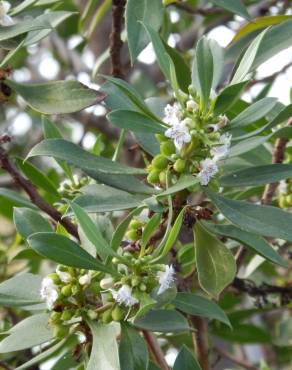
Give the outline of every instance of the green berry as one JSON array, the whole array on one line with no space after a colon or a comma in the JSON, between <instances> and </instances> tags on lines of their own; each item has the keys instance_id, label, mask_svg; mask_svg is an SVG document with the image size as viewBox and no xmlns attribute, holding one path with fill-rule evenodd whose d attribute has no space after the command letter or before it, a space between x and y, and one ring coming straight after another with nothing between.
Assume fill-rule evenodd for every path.
<instances>
[{"instance_id":1,"label":"green berry","mask_svg":"<svg viewBox=\"0 0 292 370\"><path fill-rule=\"evenodd\" d=\"M106 310L108 311L103 312L101 316L101 319L104 324L109 324L112 320L111 310Z\"/></svg>"},{"instance_id":2,"label":"green berry","mask_svg":"<svg viewBox=\"0 0 292 370\"><path fill-rule=\"evenodd\" d=\"M123 319L125 316L125 314L121 307L117 305L118 306L115 306L111 313L111 316L114 321L119 321L123 320Z\"/></svg>"},{"instance_id":3,"label":"green berry","mask_svg":"<svg viewBox=\"0 0 292 370\"><path fill-rule=\"evenodd\" d=\"M61 290L61 293L66 297L67 297L71 296L72 292L72 288L71 284L67 284L69 285L65 285Z\"/></svg>"},{"instance_id":4,"label":"green berry","mask_svg":"<svg viewBox=\"0 0 292 370\"><path fill-rule=\"evenodd\" d=\"M61 316L61 320L64 321L69 321L73 316L73 314L71 310L64 310Z\"/></svg>"},{"instance_id":5,"label":"green berry","mask_svg":"<svg viewBox=\"0 0 292 370\"><path fill-rule=\"evenodd\" d=\"M155 156L152 161L152 164L156 170L157 169L162 170L166 168L168 164L168 159L162 154L158 154L160 155Z\"/></svg>"},{"instance_id":6,"label":"green berry","mask_svg":"<svg viewBox=\"0 0 292 370\"><path fill-rule=\"evenodd\" d=\"M279 207L282 208L287 208L287 206L288 206L286 201L286 197L285 195L281 195L279 198Z\"/></svg>"},{"instance_id":7,"label":"green berry","mask_svg":"<svg viewBox=\"0 0 292 370\"><path fill-rule=\"evenodd\" d=\"M61 319L62 314L59 312L53 312L50 316L50 322L55 323L59 322Z\"/></svg>"},{"instance_id":8,"label":"green berry","mask_svg":"<svg viewBox=\"0 0 292 370\"><path fill-rule=\"evenodd\" d=\"M290 194L286 196L286 201L290 207L291 205L292 207L292 194Z\"/></svg>"},{"instance_id":9,"label":"green berry","mask_svg":"<svg viewBox=\"0 0 292 370\"><path fill-rule=\"evenodd\" d=\"M133 242L138 240L139 239L139 235L137 231L138 230L131 229L126 233L126 237L131 241L133 241Z\"/></svg>"},{"instance_id":10,"label":"green berry","mask_svg":"<svg viewBox=\"0 0 292 370\"><path fill-rule=\"evenodd\" d=\"M131 221L129 225L129 228L133 229L137 229L143 226L143 224L140 220L134 219L132 220Z\"/></svg>"},{"instance_id":11,"label":"green berry","mask_svg":"<svg viewBox=\"0 0 292 370\"><path fill-rule=\"evenodd\" d=\"M147 290L147 286L143 283L142 282L139 286L139 290L143 292L145 292Z\"/></svg>"},{"instance_id":12,"label":"green berry","mask_svg":"<svg viewBox=\"0 0 292 370\"><path fill-rule=\"evenodd\" d=\"M147 177L147 181L151 184L155 184L159 182L159 177L160 171L158 170L154 170L150 171L150 172Z\"/></svg>"},{"instance_id":13,"label":"green berry","mask_svg":"<svg viewBox=\"0 0 292 370\"><path fill-rule=\"evenodd\" d=\"M174 143L171 141L164 141L166 142L162 142L160 146L160 151L163 155L168 156L169 156L175 153L176 151L176 149Z\"/></svg>"},{"instance_id":14,"label":"green berry","mask_svg":"<svg viewBox=\"0 0 292 370\"><path fill-rule=\"evenodd\" d=\"M184 171L186 167L186 161L182 159L177 159L175 163L174 164L174 170L179 173L185 172Z\"/></svg>"},{"instance_id":15,"label":"green berry","mask_svg":"<svg viewBox=\"0 0 292 370\"><path fill-rule=\"evenodd\" d=\"M62 339L62 338L66 337L69 332L69 328L68 326L60 325L56 325L54 328L53 334L55 338L59 338Z\"/></svg>"}]
</instances>

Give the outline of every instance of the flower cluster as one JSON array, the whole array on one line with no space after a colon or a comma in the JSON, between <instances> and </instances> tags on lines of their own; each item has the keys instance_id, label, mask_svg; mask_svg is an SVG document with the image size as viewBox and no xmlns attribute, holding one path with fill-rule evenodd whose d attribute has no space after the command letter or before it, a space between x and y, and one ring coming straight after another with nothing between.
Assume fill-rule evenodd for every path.
<instances>
[{"instance_id":1,"label":"flower cluster","mask_svg":"<svg viewBox=\"0 0 292 370\"><path fill-rule=\"evenodd\" d=\"M81 331L84 324L88 318L92 320L99 320L104 323L134 318L141 307L142 298L146 293L154 299L165 292L169 288L173 286L175 273L172 266L162 265L150 265L147 258L137 260L129 253L128 258L129 263L126 265L120 263L119 260L114 261L117 271L115 276L108 276L98 272L89 271L58 265L55 273L51 273L43 279L40 292L41 298L45 301L47 308L51 313L49 322L54 328L55 337L61 337L68 334L69 331Z\"/></svg>"},{"instance_id":2,"label":"flower cluster","mask_svg":"<svg viewBox=\"0 0 292 370\"><path fill-rule=\"evenodd\" d=\"M14 22L12 18L8 15L8 13L11 7L10 3L6 1L0 1L0 25L3 26L10 26L14 24Z\"/></svg>"},{"instance_id":3,"label":"flower cluster","mask_svg":"<svg viewBox=\"0 0 292 370\"><path fill-rule=\"evenodd\" d=\"M231 135L227 133L220 134L220 132L226 125L228 121L225 116L213 117L212 115L203 118L194 97L191 95L181 103L176 102L172 105L168 104L165 108L164 123L169 126L164 135L159 134L157 137L160 142L160 154L154 157L148 168L148 181L153 184L165 185L166 181L166 170L172 170L172 177L174 183L181 174L192 174L197 177L201 185L206 185L215 177L219 170L218 166L218 162L227 158L229 153L231 141Z\"/></svg>"},{"instance_id":4,"label":"flower cluster","mask_svg":"<svg viewBox=\"0 0 292 370\"><path fill-rule=\"evenodd\" d=\"M67 179L60 183L58 190L62 197L71 198L72 198L78 194L76 193L79 193L81 188L89 183L89 178L85 177L80 178L78 175L74 174L71 179Z\"/></svg>"}]
</instances>

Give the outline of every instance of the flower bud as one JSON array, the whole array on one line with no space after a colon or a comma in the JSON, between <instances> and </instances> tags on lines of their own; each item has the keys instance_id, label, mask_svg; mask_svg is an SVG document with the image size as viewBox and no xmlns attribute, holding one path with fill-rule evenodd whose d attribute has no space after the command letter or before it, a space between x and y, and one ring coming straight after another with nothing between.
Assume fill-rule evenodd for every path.
<instances>
[{"instance_id":1,"label":"flower bud","mask_svg":"<svg viewBox=\"0 0 292 370\"><path fill-rule=\"evenodd\" d=\"M125 314L123 310L120 306L116 305L112 311L111 314L112 319L115 321L119 321L123 320L123 319L125 316Z\"/></svg>"},{"instance_id":2,"label":"flower bud","mask_svg":"<svg viewBox=\"0 0 292 370\"><path fill-rule=\"evenodd\" d=\"M50 316L50 322L55 323L59 322L61 318L61 315L63 315L59 312L52 312L52 314Z\"/></svg>"},{"instance_id":3,"label":"flower bud","mask_svg":"<svg viewBox=\"0 0 292 370\"><path fill-rule=\"evenodd\" d=\"M174 164L174 170L179 173L185 172L184 171L186 167L186 161L182 159L177 159L175 163Z\"/></svg>"},{"instance_id":4,"label":"flower bud","mask_svg":"<svg viewBox=\"0 0 292 370\"><path fill-rule=\"evenodd\" d=\"M108 311L103 312L101 316L101 319L104 324L109 324L112 320L111 310L106 310Z\"/></svg>"},{"instance_id":5,"label":"flower bud","mask_svg":"<svg viewBox=\"0 0 292 370\"><path fill-rule=\"evenodd\" d=\"M72 288L71 284L67 284L69 285L64 285L66 286L62 287L61 292L65 297L67 297L71 296L72 292Z\"/></svg>"},{"instance_id":6,"label":"flower bud","mask_svg":"<svg viewBox=\"0 0 292 370\"><path fill-rule=\"evenodd\" d=\"M131 278L131 286L134 287L138 286L140 282L140 281L139 277L135 276Z\"/></svg>"},{"instance_id":7,"label":"flower bud","mask_svg":"<svg viewBox=\"0 0 292 370\"><path fill-rule=\"evenodd\" d=\"M92 274L88 273L84 275L79 278L79 284L83 286L85 285L89 285L91 281L91 275Z\"/></svg>"},{"instance_id":8,"label":"flower bud","mask_svg":"<svg viewBox=\"0 0 292 370\"><path fill-rule=\"evenodd\" d=\"M60 285L61 281L57 273L52 273L48 275L48 279L49 277L54 283L58 285L59 283Z\"/></svg>"},{"instance_id":9,"label":"flower bud","mask_svg":"<svg viewBox=\"0 0 292 370\"><path fill-rule=\"evenodd\" d=\"M106 290L112 288L114 284L114 281L112 277L106 277L108 278L103 278L100 282L100 286L101 288Z\"/></svg>"},{"instance_id":10,"label":"flower bud","mask_svg":"<svg viewBox=\"0 0 292 370\"><path fill-rule=\"evenodd\" d=\"M168 161L167 157L161 154L155 156L152 161L152 165L157 169L164 169L167 167Z\"/></svg>"},{"instance_id":11,"label":"flower bud","mask_svg":"<svg viewBox=\"0 0 292 370\"><path fill-rule=\"evenodd\" d=\"M147 286L143 283L142 282L139 286L139 290L143 292L145 292L147 290Z\"/></svg>"},{"instance_id":12,"label":"flower bud","mask_svg":"<svg viewBox=\"0 0 292 370\"><path fill-rule=\"evenodd\" d=\"M166 183L166 171L161 171L163 172L160 172L159 176L159 180L160 184L165 185Z\"/></svg>"},{"instance_id":13,"label":"flower bud","mask_svg":"<svg viewBox=\"0 0 292 370\"><path fill-rule=\"evenodd\" d=\"M160 152L165 156L169 156L175 153L176 151L176 149L174 143L171 141L164 141L166 142L162 142L160 146Z\"/></svg>"},{"instance_id":14,"label":"flower bud","mask_svg":"<svg viewBox=\"0 0 292 370\"><path fill-rule=\"evenodd\" d=\"M186 103L187 110L191 112L195 110L195 108L196 110L198 106L197 103L193 100L188 100Z\"/></svg>"},{"instance_id":15,"label":"flower bud","mask_svg":"<svg viewBox=\"0 0 292 370\"><path fill-rule=\"evenodd\" d=\"M61 320L64 321L69 321L73 316L73 314L71 310L64 310L61 316Z\"/></svg>"}]
</instances>

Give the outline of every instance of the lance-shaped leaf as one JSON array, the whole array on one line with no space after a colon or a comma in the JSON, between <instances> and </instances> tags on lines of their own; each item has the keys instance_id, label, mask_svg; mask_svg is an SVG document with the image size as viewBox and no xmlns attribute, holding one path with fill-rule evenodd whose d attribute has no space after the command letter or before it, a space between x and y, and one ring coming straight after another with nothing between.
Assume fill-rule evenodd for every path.
<instances>
[{"instance_id":1,"label":"lance-shaped leaf","mask_svg":"<svg viewBox=\"0 0 292 370\"><path fill-rule=\"evenodd\" d=\"M147 347L145 341L136 329L126 324L121 324L121 337L119 349L119 354L121 370L148 370L149 357Z\"/></svg>"},{"instance_id":2,"label":"lance-shaped leaf","mask_svg":"<svg viewBox=\"0 0 292 370\"><path fill-rule=\"evenodd\" d=\"M262 256L266 259L283 267L287 267L287 263L268 242L263 238L259 236L249 232L243 230L233 225L217 225L209 223L204 224L211 232L223 235L239 242L253 249L257 253Z\"/></svg>"},{"instance_id":3,"label":"lance-shaped leaf","mask_svg":"<svg viewBox=\"0 0 292 370\"><path fill-rule=\"evenodd\" d=\"M91 89L77 81L60 81L36 84L22 84L11 80L7 80L6 83L10 87L22 97L32 109L45 114L63 114L77 112L90 106L98 103L104 100L106 94Z\"/></svg>"},{"instance_id":4,"label":"lance-shaped leaf","mask_svg":"<svg viewBox=\"0 0 292 370\"><path fill-rule=\"evenodd\" d=\"M210 295L217 298L224 288L233 281L236 273L236 265L235 260L230 250L220 241L216 237L209 233L201 223L197 222L194 228L195 250L195 256L199 282L202 288Z\"/></svg>"},{"instance_id":5,"label":"lance-shaped leaf","mask_svg":"<svg viewBox=\"0 0 292 370\"><path fill-rule=\"evenodd\" d=\"M230 109L240 96L244 89L247 84L247 80L242 82L238 83L228 86L223 90L221 91L216 100L214 111L215 114L220 114L224 113Z\"/></svg>"},{"instance_id":6,"label":"lance-shaped leaf","mask_svg":"<svg viewBox=\"0 0 292 370\"><path fill-rule=\"evenodd\" d=\"M102 272L113 273L113 271L108 267L99 262L83 249L76 243L65 236L54 233L43 232L39 232L32 235L28 238L28 242L32 249L43 256L48 258L58 263L63 264L69 266L91 270L101 271Z\"/></svg>"},{"instance_id":7,"label":"lance-shaped leaf","mask_svg":"<svg viewBox=\"0 0 292 370\"><path fill-rule=\"evenodd\" d=\"M241 0L211 0L211 2L218 6L223 8L246 19L248 20L252 19L251 18L246 8Z\"/></svg>"},{"instance_id":8,"label":"lance-shaped leaf","mask_svg":"<svg viewBox=\"0 0 292 370\"><path fill-rule=\"evenodd\" d=\"M201 370L201 368L199 364L192 354L186 346L183 346L178 355L175 361L174 365L173 370Z\"/></svg>"},{"instance_id":9,"label":"lance-shaped leaf","mask_svg":"<svg viewBox=\"0 0 292 370\"><path fill-rule=\"evenodd\" d=\"M46 139L32 148L27 157L28 158L36 156L50 156L67 162L83 170L108 174L119 174L123 175L130 174L144 174L145 171L137 168L133 168L114 162L109 159L103 157L99 157L86 151L77 145L62 139Z\"/></svg>"},{"instance_id":10,"label":"lance-shaped leaf","mask_svg":"<svg viewBox=\"0 0 292 370\"><path fill-rule=\"evenodd\" d=\"M155 31L158 31L162 23L163 19L163 7L161 1L153 0L128 0L126 4L126 8L125 19L127 34L128 43L132 62L133 63L141 51L146 47L149 42L149 38L146 31L142 24L142 22L149 24Z\"/></svg>"},{"instance_id":11,"label":"lance-shaped leaf","mask_svg":"<svg viewBox=\"0 0 292 370\"><path fill-rule=\"evenodd\" d=\"M292 230L291 226L292 222L292 214L291 214L273 206L266 206L258 205L243 201L239 201L226 198L206 188L205 191L209 198L226 218L230 222L244 230L260 235L283 239L288 241L292 241Z\"/></svg>"},{"instance_id":12,"label":"lance-shaped leaf","mask_svg":"<svg viewBox=\"0 0 292 370\"><path fill-rule=\"evenodd\" d=\"M28 208L15 208L13 216L16 228L20 235L24 238L28 238L32 234L39 232L52 232L53 230L49 222L44 218L36 211Z\"/></svg>"}]
</instances>

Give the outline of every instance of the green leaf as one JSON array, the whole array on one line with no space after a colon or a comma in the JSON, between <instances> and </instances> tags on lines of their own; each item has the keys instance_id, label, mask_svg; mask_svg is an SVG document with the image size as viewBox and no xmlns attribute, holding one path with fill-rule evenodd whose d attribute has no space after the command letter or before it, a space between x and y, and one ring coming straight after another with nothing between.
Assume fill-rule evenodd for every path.
<instances>
[{"instance_id":1,"label":"green leaf","mask_svg":"<svg viewBox=\"0 0 292 370\"><path fill-rule=\"evenodd\" d=\"M134 325L139 328L151 331L164 332L166 333L171 332L176 333L174 332L188 331L189 327L188 323L186 319L183 315L178 312L174 310L150 310L145 316L141 317L134 321Z\"/></svg>"},{"instance_id":2,"label":"green leaf","mask_svg":"<svg viewBox=\"0 0 292 370\"><path fill-rule=\"evenodd\" d=\"M26 207L34 209L38 209L37 208L33 203L32 205L31 201L25 198L20 195L15 191L8 189L4 188L0 188L0 197L3 197L11 201L15 206Z\"/></svg>"},{"instance_id":3,"label":"green leaf","mask_svg":"<svg viewBox=\"0 0 292 370\"><path fill-rule=\"evenodd\" d=\"M0 304L4 306L13 307L21 307L24 309L29 308L33 305L38 305L42 303L42 301L39 293L41 288L42 277L38 275L34 275L29 273L23 273L14 277L5 281L0 284Z\"/></svg>"},{"instance_id":4,"label":"green leaf","mask_svg":"<svg viewBox=\"0 0 292 370\"><path fill-rule=\"evenodd\" d=\"M12 16L14 16L20 13L31 6L39 0L24 0L18 5L14 7L13 8L10 12L9 14Z\"/></svg>"},{"instance_id":5,"label":"green leaf","mask_svg":"<svg viewBox=\"0 0 292 370\"><path fill-rule=\"evenodd\" d=\"M116 210L130 209L139 206L147 196L141 195L133 195L124 191L120 190L105 185L95 184L84 188L85 195L79 196L73 201L90 213L110 212Z\"/></svg>"},{"instance_id":6,"label":"green leaf","mask_svg":"<svg viewBox=\"0 0 292 370\"><path fill-rule=\"evenodd\" d=\"M26 239L32 234L39 232L51 232L53 231L52 227L48 221L40 215L37 211L27 208L14 208L14 213L13 217L16 228L19 233L22 237Z\"/></svg>"},{"instance_id":7,"label":"green leaf","mask_svg":"<svg viewBox=\"0 0 292 370\"><path fill-rule=\"evenodd\" d=\"M105 95L99 91L93 90L77 81L70 81L72 80L51 82L36 84L21 84L11 80L7 80L6 84L20 95L32 109L45 114L63 114L77 112L92 105L94 105L104 100Z\"/></svg>"},{"instance_id":8,"label":"green leaf","mask_svg":"<svg viewBox=\"0 0 292 370\"><path fill-rule=\"evenodd\" d=\"M231 327L230 321L229 320L225 313L217 304L206 298L196 294L190 293L179 292L176 297L172 303L174 304L177 309L187 314L192 315L205 317L223 322L224 323Z\"/></svg>"},{"instance_id":9,"label":"green leaf","mask_svg":"<svg viewBox=\"0 0 292 370\"><path fill-rule=\"evenodd\" d=\"M18 53L19 49L20 51L24 45L24 40L20 42L16 48L11 50L5 57L1 62L0 64L0 68L2 68L9 64L10 60L14 58L15 58Z\"/></svg>"},{"instance_id":10,"label":"green leaf","mask_svg":"<svg viewBox=\"0 0 292 370\"><path fill-rule=\"evenodd\" d=\"M194 226L195 250L195 256L199 282L201 287L209 294L214 297L217 298L224 288L232 282L236 273L236 265L235 260L231 252L225 245L206 230L199 221Z\"/></svg>"},{"instance_id":11,"label":"green leaf","mask_svg":"<svg viewBox=\"0 0 292 370\"><path fill-rule=\"evenodd\" d=\"M283 239L288 241L292 241L292 230L291 226L292 220L292 214L291 214L273 206L267 206L257 205L243 201L232 200L219 195L206 188L205 191L209 198L226 218L229 221L242 229L256 234Z\"/></svg>"},{"instance_id":12,"label":"green leaf","mask_svg":"<svg viewBox=\"0 0 292 370\"><path fill-rule=\"evenodd\" d=\"M157 120L153 120L153 119L141 113L133 111L127 110L114 110L107 115L107 119L114 125L120 128L131 130L132 132L153 133L164 133L166 128L161 122Z\"/></svg>"},{"instance_id":13,"label":"green leaf","mask_svg":"<svg viewBox=\"0 0 292 370\"><path fill-rule=\"evenodd\" d=\"M137 330L126 324L121 324L121 337L119 349L119 354L121 370L148 370L149 357L147 347L145 342Z\"/></svg>"},{"instance_id":14,"label":"green leaf","mask_svg":"<svg viewBox=\"0 0 292 370\"><path fill-rule=\"evenodd\" d=\"M243 244L253 249L257 253L266 259L283 267L287 267L287 263L265 239L257 235L250 233L239 228L233 225L218 225L207 223L203 224L213 233L226 236Z\"/></svg>"},{"instance_id":15,"label":"green leaf","mask_svg":"<svg viewBox=\"0 0 292 370\"><path fill-rule=\"evenodd\" d=\"M292 177L292 165L286 164L281 164L273 164L261 166L257 166L245 169L239 170L224 176L220 178L220 182L221 186L239 187L244 186L254 186L258 185L271 183L275 182Z\"/></svg>"},{"instance_id":16,"label":"green leaf","mask_svg":"<svg viewBox=\"0 0 292 370\"><path fill-rule=\"evenodd\" d=\"M9 330L9 336L4 339L0 342L0 353L5 353L17 351L33 347L40 344L50 341L53 337L53 332L52 327L48 324L49 314L45 313L41 313L29 317L23 320L17 324Z\"/></svg>"},{"instance_id":17,"label":"green leaf","mask_svg":"<svg viewBox=\"0 0 292 370\"><path fill-rule=\"evenodd\" d=\"M28 242L32 249L33 249L38 253L58 263L63 264L69 266L105 272L110 273L114 273L111 269L105 266L94 258L77 244L65 236L53 233L43 232L39 232L32 235L28 238Z\"/></svg>"},{"instance_id":18,"label":"green leaf","mask_svg":"<svg viewBox=\"0 0 292 370\"><path fill-rule=\"evenodd\" d=\"M112 324L105 325L90 321L88 324L90 328L93 337L93 341L92 348L89 361L86 370L95 370L99 369L114 370L120 370L119 358L117 342L116 337L118 334L116 327L116 325Z\"/></svg>"},{"instance_id":19,"label":"green leaf","mask_svg":"<svg viewBox=\"0 0 292 370\"><path fill-rule=\"evenodd\" d=\"M128 0L126 4L125 23L126 23L127 37L131 58L132 63L134 62L141 51L146 47L149 42L149 38L142 24L142 22L149 24L155 31L158 31L162 23L163 19L163 7L161 1L153 0Z\"/></svg>"},{"instance_id":20,"label":"green leaf","mask_svg":"<svg viewBox=\"0 0 292 370\"><path fill-rule=\"evenodd\" d=\"M268 136L256 136L249 138L251 139L244 140L232 146L229 153L229 158L237 157L252 150L265 143L273 134L271 136L267 135Z\"/></svg>"},{"instance_id":21,"label":"green leaf","mask_svg":"<svg viewBox=\"0 0 292 370\"><path fill-rule=\"evenodd\" d=\"M46 175L36 167L30 163L26 162L22 162L24 161L18 157L16 160L17 167L20 168L24 175L28 178L38 187L44 190L50 194L53 195L59 199L60 197L57 189L53 182L49 179L47 175Z\"/></svg>"},{"instance_id":22,"label":"green leaf","mask_svg":"<svg viewBox=\"0 0 292 370\"><path fill-rule=\"evenodd\" d=\"M198 183L198 179L195 177L191 175L186 175L180 177L176 184L170 187L166 190L161 192L162 193L157 194L157 198L166 196L177 193L178 192L185 189Z\"/></svg>"},{"instance_id":23,"label":"green leaf","mask_svg":"<svg viewBox=\"0 0 292 370\"><path fill-rule=\"evenodd\" d=\"M173 370L201 370L201 368L199 364L193 355L185 345L183 345L175 361L174 365Z\"/></svg>"},{"instance_id":24,"label":"green leaf","mask_svg":"<svg viewBox=\"0 0 292 370\"><path fill-rule=\"evenodd\" d=\"M224 113L229 110L238 99L246 86L248 81L244 81L242 82L227 86L224 90L221 91L216 100L215 106L214 109L214 114L218 115Z\"/></svg>"},{"instance_id":25,"label":"green leaf","mask_svg":"<svg viewBox=\"0 0 292 370\"><path fill-rule=\"evenodd\" d=\"M74 213L84 233L87 238L95 247L98 254L103 260L110 256L114 256L117 254L110 247L104 238L100 231L98 227L91 219L83 209L75 203L69 202L70 206Z\"/></svg>"},{"instance_id":26,"label":"green leaf","mask_svg":"<svg viewBox=\"0 0 292 370\"><path fill-rule=\"evenodd\" d=\"M252 123L264 117L273 109L277 102L277 98L272 98L268 97L260 100L251 105L242 112L235 118L230 122L231 128L241 128L247 126Z\"/></svg>"},{"instance_id":27,"label":"green leaf","mask_svg":"<svg viewBox=\"0 0 292 370\"><path fill-rule=\"evenodd\" d=\"M265 30L259 34L252 42L244 54L239 64L231 81L231 84L233 84L241 82L245 79L247 74L251 71L255 60L259 49L262 42L268 30Z\"/></svg>"},{"instance_id":28,"label":"green leaf","mask_svg":"<svg viewBox=\"0 0 292 370\"><path fill-rule=\"evenodd\" d=\"M214 69L213 58L212 52L209 45L208 39L204 36L199 41L196 48L196 57L195 55L192 72L193 85L195 80L197 80L199 84L199 93L201 97L204 107L207 103L209 98L213 80L213 73Z\"/></svg>"},{"instance_id":29,"label":"green leaf","mask_svg":"<svg viewBox=\"0 0 292 370\"><path fill-rule=\"evenodd\" d=\"M233 343L271 343L271 337L269 333L261 327L249 324L239 324L233 327L233 331L225 327L215 328L212 331L215 335Z\"/></svg>"},{"instance_id":30,"label":"green leaf","mask_svg":"<svg viewBox=\"0 0 292 370\"><path fill-rule=\"evenodd\" d=\"M243 4L241 0L211 0L211 2L218 6L223 8L246 19L248 20L252 19L251 18L246 8Z\"/></svg>"},{"instance_id":31,"label":"green leaf","mask_svg":"<svg viewBox=\"0 0 292 370\"><path fill-rule=\"evenodd\" d=\"M151 236L158 227L160 223L162 215L158 213L153 215L146 225L143 230L141 241L141 245L142 247L146 247L151 237Z\"/></svg>"},{"instance_id":32,"label":"green leaf","mask_svg":"<svg viewBox=\"0 0 292 370\"><path fill-rule=\"evenodd\" d=\"M83 170L107 174L119 174L123 175L130 174L143 174L146 172L141 169L128 167L124 165L114 162L109 159L103 157L99 157L86 151L77 145L62 139L47 139L34 146L27 156L27 158L38 156L51 156L58 159L63 160Z\"/></svg>"}]
</instances>

